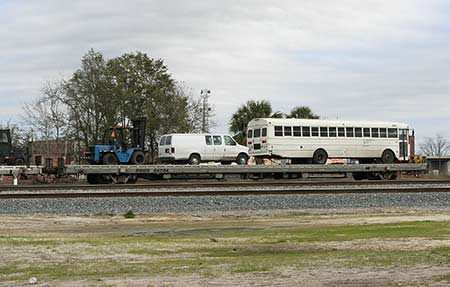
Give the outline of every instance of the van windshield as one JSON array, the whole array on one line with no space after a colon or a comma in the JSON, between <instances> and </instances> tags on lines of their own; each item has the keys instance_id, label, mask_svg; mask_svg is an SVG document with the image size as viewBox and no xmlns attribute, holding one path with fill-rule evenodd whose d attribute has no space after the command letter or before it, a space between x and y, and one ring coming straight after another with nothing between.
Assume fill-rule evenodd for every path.
<instances>
[{"instance_id":1,"label":"van windshield","mask_svg":"<svg viewBox=\"0 0 450 287\"><path fill-rule=\"evenodd\" d=\"M161 144L161 146L165 144L165 137L163 137L165 136L161 137L159 144L160 146Z\"/></svg>"},{"instance_id":2,"label":"van windshield","mask_svg":"<svg viewBox=\"0 0 450 287\"><path fill-rule=\"evenodd\" d=\"M165 145L171 145L172 136L167 136L165 140Z\"/></svg>"}]
</instances>

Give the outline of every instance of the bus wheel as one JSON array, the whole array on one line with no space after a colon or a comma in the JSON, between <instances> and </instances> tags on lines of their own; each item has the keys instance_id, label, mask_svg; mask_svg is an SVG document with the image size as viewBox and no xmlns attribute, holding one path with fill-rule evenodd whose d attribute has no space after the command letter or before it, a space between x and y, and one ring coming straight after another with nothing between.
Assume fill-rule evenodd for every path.
<instances>
[{"instance_id":1,"label":"bus wheel","mask_svg":"<svg viewBox=\"0 0 450 287\"><path fill-rule=\"evenodd\" d=\"M327 162L328 156L326 152L324 150L320 149L314 152L313 159L313 163L316 164L325 164Z\"/></svg>"},{"instance_id":2,"label":"bus wheel","mask_svg":"<svg viewBox=\"0 0 450 287\"><path fill-rule=\"evenodd\" d=\"M389 164L394 163L395 159L395 157L394 153L390 150L385 150L382 155L381 161L385 164Z\"/></svg>"},{"instance_id":3,"label":"bus wheel","mask_svg":"<svg viewBox=\"0 0 450 287\"><path fill-rule=\"evenodd\" d=\"M200 164L200 156L197 154L191 154L189 158L189 160L188 160L190 165L196 165Z\"/></svg>"}]
</instances>

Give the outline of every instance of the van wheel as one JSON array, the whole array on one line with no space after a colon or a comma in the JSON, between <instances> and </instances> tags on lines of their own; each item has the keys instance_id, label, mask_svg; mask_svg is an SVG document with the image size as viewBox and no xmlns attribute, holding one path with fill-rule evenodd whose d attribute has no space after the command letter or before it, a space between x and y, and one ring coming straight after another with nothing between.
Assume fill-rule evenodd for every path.
<instances>
[{"instance_id":1,"label":"van wheel","mask_svg":"<svg viewBox=\"0 0 450 287\"><path fill-rule=\"evenodd\" d=\"M241 153L242 154L239 154L236 160L236 163L242 165L243 165L247 164L248 158L249 157L245 154Z\"/></svg>"},{"instance_id":2,"label":"van wheel","mask_svg":"<svg viewBox=\"0 0 450 287\"><path fill-rule=\"evenodd\" d=\"M395 159L395 154L390 150L385 150L382 155L381 161L385 164L389 164L394 163Z\"/></svg>"},{"instance_id":3,"label":"van wheel","mask_svg":"<svg viewBox=\"0 0 450 287\"><path fill-rule=\"evenodd\" d=\"M327 162L328 156L326 152L324 150L320 149L314 152L313 159L313 163L316 164L325 164Z\"/></svg>"},{"instance_id":4,"label":"van wheel","mask_svg":"<svg viewBox=\"0 0 450 287\"><path fill-rule=\"evenodd\" d=\"M200 162L200 156L197 154L192 154L191 156L190 154L189 161L188 159L190 165L198 165Z\"/></svg>"},{"instance_id":5,"label":"van wheel","mask_svg":"<svg viewBox=\"0 0 450 287\"><path fill-rule=\"evenodd\" d=\"M145 155L144 153L140 151L135 151L137 152L134 152L131 159L131 163L135 165L143 165L145 162Z\"/></svg>"}]
</instances>

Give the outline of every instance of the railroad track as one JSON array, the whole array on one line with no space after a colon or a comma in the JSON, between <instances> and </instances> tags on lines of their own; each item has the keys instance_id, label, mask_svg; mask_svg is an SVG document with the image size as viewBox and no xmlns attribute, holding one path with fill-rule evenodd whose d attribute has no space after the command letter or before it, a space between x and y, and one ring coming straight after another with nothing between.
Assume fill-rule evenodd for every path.
<instances>
[{"instance_id":1,"label":"railroad track","mask_svg":"<svg viewBox=\"0 0 450 287\"><path fill-rule=\"evenodd\" d=\"M450 179L401 179L392 181L386 180L357 181L353 180L268 180L246 181L239 180L237 181L206 181L192 180L188 181L184 180L156 181L147 183L129 184L99 184L95 185L87 184L42 184L20 185L0 185L0 193L6 191L35 191L58 190L125 190L157 188L189 188L212 187L248 187L271 186L334 186L338 185L343 186L349 186L362 185L366 186L395 185L433 184L450 184Z\"/></svg>"},{"instance_id":2,"label":"railroad track","mask_svg":"<svg viewBox=\"0 0 450 287\"><path fill-rule=\"evenodd\" d=\"M396 193L437 192L450 192L450 181L446 180L412 180L408 181L380 181L374 182L370 181L364 182L345 181L330 183L332 182L298 182L292 183L272 182L256 184L230 183L227 185L206 183L202 184L198 183L191 185L188 183L172 185L162 184L128 185L117 185L97 186L84 189L85 185L79 186L69 185L54 187L50 193L49 189L30 190L23 189L9 190L0 192L0 199L28 199L51 198L76 198L109 197L157 197L180 196L225 196L248 195L321 194Z\"/></svg>"}]
</instances>

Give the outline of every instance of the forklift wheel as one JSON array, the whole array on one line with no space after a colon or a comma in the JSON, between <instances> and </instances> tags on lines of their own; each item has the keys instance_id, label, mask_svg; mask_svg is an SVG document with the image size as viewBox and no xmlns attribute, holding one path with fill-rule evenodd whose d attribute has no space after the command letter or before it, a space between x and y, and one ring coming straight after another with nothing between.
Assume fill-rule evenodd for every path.
<instances>
[{"instance_id":1,"label":"forklift wheel","mask_svg":"<svg viewBox=\"0 0 450 287\"><path fill-rule=\"evenodd\" d=\"M118 160L116 156L114 154L110 153L107 153L103 155L102 159L102 163L105 165L116 165L118 164Z\"/></svg>"},{"instance_id":2,"label":"forklift wheel","mask_svg":"<svg viewBox=\"0 0 450 287\"><path fill-rule=\"evenodd\" d=\"M145 155L144 153L140 151L135 151L137 152L134 152L131 159L131 163L137 165L141 165L145 164Z\"/></svg>"}]
</instances>

